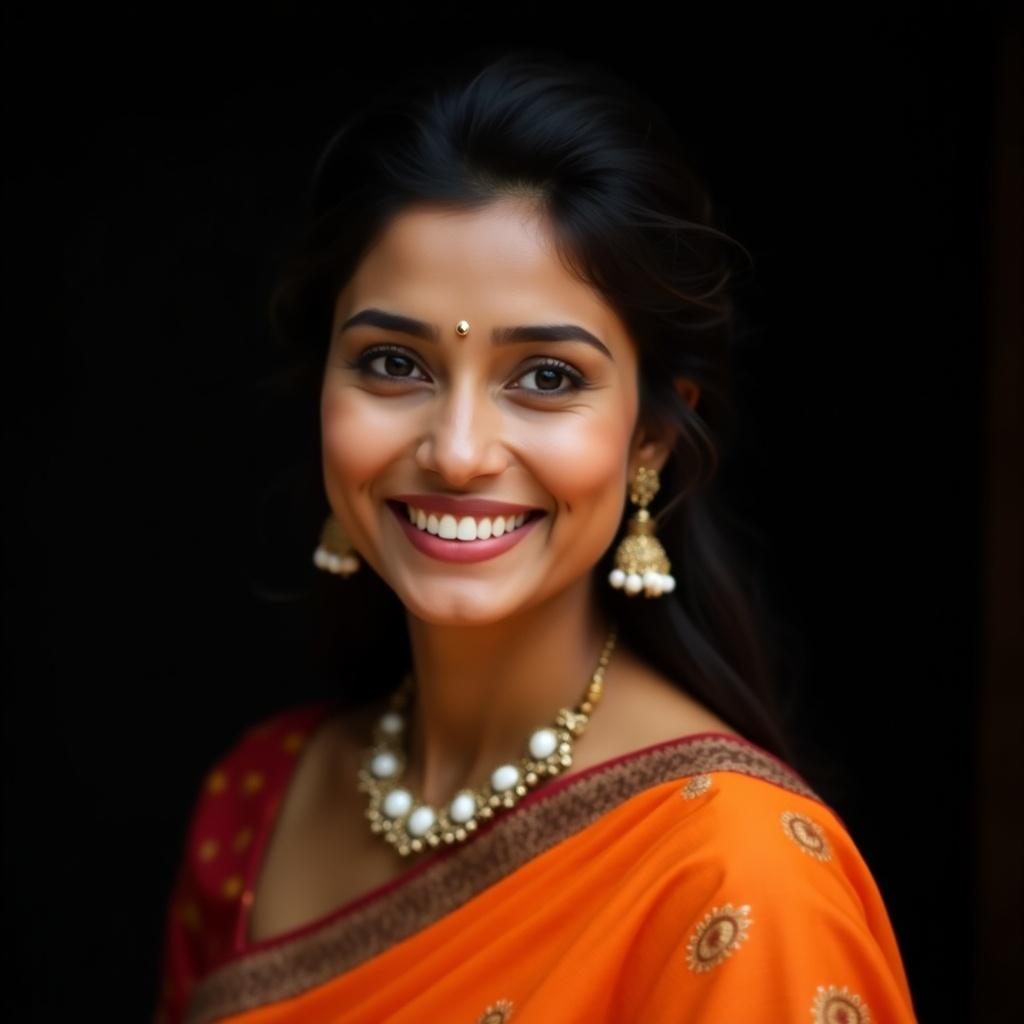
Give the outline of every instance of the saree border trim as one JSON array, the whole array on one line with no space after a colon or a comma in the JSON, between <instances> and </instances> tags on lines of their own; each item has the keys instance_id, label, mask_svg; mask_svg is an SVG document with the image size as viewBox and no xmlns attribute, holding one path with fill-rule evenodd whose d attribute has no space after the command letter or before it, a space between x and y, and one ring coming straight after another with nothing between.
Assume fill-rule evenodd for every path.
<instances>
[{"instance_id":1,"label":"saree border trim","mask_svg":"<svg viewBox=\"0 0 1024 1024\"><path fill-rule=\"evenodd\" d=\"M202 977L194 988L185 1016L185 1024L201 1024L299 995L357 967L446 916L530 860L595 822L598 818L651 787L693 775L725 771L750 775L825 805L822 799L793 768L753 742L724 733L704 733L663 742L612 760L561 780L562 784L538 791L484 826L471 842L433 851L439 855L399 885L385 886L378 897L353 901L353 909L324 916L323 924L296 929L297 936L280 944L243 951Z\"/></svg>"}]
</instances>

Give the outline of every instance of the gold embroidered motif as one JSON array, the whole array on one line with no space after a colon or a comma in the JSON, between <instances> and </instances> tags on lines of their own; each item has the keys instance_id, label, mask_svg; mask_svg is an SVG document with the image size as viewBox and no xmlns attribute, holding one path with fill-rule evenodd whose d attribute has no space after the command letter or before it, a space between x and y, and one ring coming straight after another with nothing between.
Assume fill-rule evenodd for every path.
<instances>
[{"instance_id":1,"label":"gold embroidered motif","mask_svg":"<svg viewBox=\"0 0 1024 1024\"><path fill-rule=\"evenodd\" d=\"M686 799L693 799L702 794L712 785L712 780L710 776L706 774L702 774L692 777L681 790L681 795Z\"/></svg>"},{"instance_id":2,"label":"gold embroidered motif","mask_svg":"<svg viewBox=\"0 0 1024 1024\"><path fill-rule=\"evenodd\" d=\"M199 859L204 862L208 862L215 858L219 850L219 845L217 840L213 838L208 838L199 846L198 853Z\"/></svg>"},{"instance_id":3,"label":"gold embroidered motif","mask_svg":"<svg viewBox=\"0 0 1024 1024\"><path fill-rule=\"evenodd\" d=\"M785 834L797 844L801 850L823 862L831 861L831 853L822 826L807 816L790 811L786 811L781 814L780 818Z\"/></svg>"},{"instance_id":4,"label":"gold embroidered motif","mask_svg":"<svg viewBox=\"0 0 1024 1024\"><path fill-rule=\"evenodd\" d=\"M239 896L242 891L244 883L242 878L239 874L234 874L227 878L224 882L221 890L224 897L229 900L232 900Z\"/></svg>"},{"instance_id":5,"label":"gold embroidered motif","mask_svg":"<svg viewBox=\"0 0 1024 1024\"><path fill-rule=\"evenodd\" d=\"M264 781L264 775L258 770L248 771L243 782L243 791L248 795L254 794L262 788Z\"/></svg>"},{"instance_id":6,"label":"gold embroidered motif","mask_svg":"<svg viewBox=\"0 0 1024 1024\"><path fill-rule=\"evenodd\" d=\"M294 754L298 752L304 744L306 738L304 733L300 731L291 731L284 739L282 743L282 747L286 752Z\"/></svg>"},{"instance_id":7,"label":"gold embroidered motif","mask_svg":"<svg viewBox=\"0 0 1024 1024\"><path fill-rule=\"evenodd\" d=\"M513 1008L513 1004L510 1000L500 999L494 1004L488 1007L478 1021L477 1024L503 1024L510 1019Z\"/></svg>"},{"instance_id":8,"label":"gold embroidered motif","mask_svg":"<svg viewBox=\"0 0 1024 1024\"><path fill-rule=\"evenodd\" d=\"M254 830L250 827L246 826L239 831L236 835L233 842L233 849L237 852L242 852L248 847L252 840L254 835Z\"/></svg>"},{"instance_id":9,"label":"gold embroidered motif","mask_svg":"<svg viewBox=\"0 0 1024 1024\"><path fill-rule=\"evenodd\" d=\"M858 994L850 993L847 987L825 986L818 985L815 999L811 1009L813 1024L871 1024L870 1010L867 1004L863 1002Z\"/></svg>"},{"instance_id":10,"label":"gold embroidered motif","mask_svg":"<svg viewBox=\"0 0 1024 1024\"><path fill-rule=\"evenodd\" d=\"M753 922L750 916L750 904L734 907L730 902L708 912L689 941L687 948L687 961L690 968L697 972L710 970L732 954L742 941L748 938L747 930Z\"/></svg>"}]
</instances>

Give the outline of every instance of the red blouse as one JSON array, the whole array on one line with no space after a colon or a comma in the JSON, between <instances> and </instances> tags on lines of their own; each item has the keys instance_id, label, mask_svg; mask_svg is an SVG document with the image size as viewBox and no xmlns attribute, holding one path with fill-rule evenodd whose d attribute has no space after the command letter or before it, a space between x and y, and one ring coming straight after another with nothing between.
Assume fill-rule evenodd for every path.
<instances>
[{"instance_id":1,"label":"red blouse","mask_svg":"<svg viewBox=\"0 0 1024 1024\"><path fill-rule=\"evenodd\" d=\"M180 1024L195 981L246 946L246 935L254 888L277 810L307 738L337 703L332 700L321 700L289 708L249 728L214 764L196 794L177 873L166 909L159 997L152 1024Z\"/></svg>"}]
</instances>

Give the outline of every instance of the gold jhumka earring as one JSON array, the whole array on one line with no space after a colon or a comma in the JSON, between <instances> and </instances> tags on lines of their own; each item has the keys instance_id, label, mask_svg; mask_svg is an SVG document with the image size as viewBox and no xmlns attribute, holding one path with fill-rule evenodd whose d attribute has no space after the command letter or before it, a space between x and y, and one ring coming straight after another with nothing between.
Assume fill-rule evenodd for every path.
<instances>
[{"instance_id":1,"label":"gold jhumka earring","mask_svg":"<svg viewBox=\"0 0 1024 1024\"><path fill-rule=\"evenodd\" d=\"M646 506L650 503L660 487L657 469L640 466L630 488L630 500L641 506L629 521L627 534L620 543L615 553L615 566L609 574L608 580L612 587L620 589L629 596L634 596L643 591L646 597L657 597L674 590L676 581L670 573L671 566L664 548L654 534L655 525Z\"/></svg>"},{"instance_id":2,"label":"gold jhumka earring","mask_svg":"<svg viewBox=\"0 0 1024 1024\"><path fill-rule=\"evenodd\" d=\"M339 520L331 512L323 524L318 545L314 553L313 562L319 568L348 578L360 568L361 562Z\"/></svg>"}]
</instances>

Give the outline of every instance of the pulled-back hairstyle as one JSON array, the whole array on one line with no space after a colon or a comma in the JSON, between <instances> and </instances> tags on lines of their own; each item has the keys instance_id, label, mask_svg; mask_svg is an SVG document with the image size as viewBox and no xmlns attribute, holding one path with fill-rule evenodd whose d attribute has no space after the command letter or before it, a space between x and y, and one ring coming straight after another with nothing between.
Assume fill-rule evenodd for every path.
<instances>
[{"instance_id":1,"label":"pulled-back hairstyle","mask_svg":"<svg viewBox=\"0 0 1024 1024\"><path fill-rule=\"evenodd\" d=\"M317 412L336 296L391 218L413 203L470 211L509 196L530 197L551 223L563 264L603 296L623 321L638 349L640 418L678 429L678 440L661 474L662 489L649 507L678 582L674 591L654 599L627 596L607 584L618 536L593 572L594 596L631 648L746 737L796 766L796 756L777 687L778 672L767 603L728 535L734 528L752 534L716 492L721 464L735 434L733 351L737 318L727 288L747 250L712 225L711 204L666 116L645 96L604 68L564 54L535 48L477 55L470 67L419 69L357 111L330 140L315 168L303 221L289 245L270 299L270 322L288 362L280 378L307 414ZM301 591L322 628L325 677L356 705L395 689L410 657L404 607L368 565L346 580L311 566L320 524L330 510L323 487L318 415L306 420L317 433L301 461L306 491L291 490L291 500L304 504L303 548L310 578ZM672 384L681 375L700 385L700 401L692 410ZM624 504L623 528L633 508Z\"/></svg>"}]
</instances>

